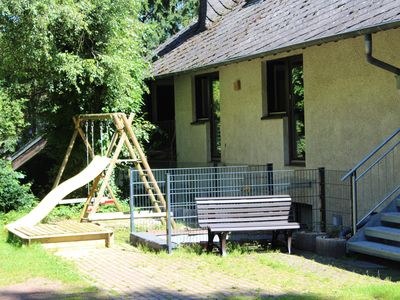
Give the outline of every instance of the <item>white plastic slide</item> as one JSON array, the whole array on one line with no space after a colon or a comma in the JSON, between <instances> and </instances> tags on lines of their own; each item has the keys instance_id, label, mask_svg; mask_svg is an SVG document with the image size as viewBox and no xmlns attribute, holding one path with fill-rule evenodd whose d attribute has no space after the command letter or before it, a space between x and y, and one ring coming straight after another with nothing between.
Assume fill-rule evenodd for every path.
<instances>
[{"instance_id":1,"label":"white plastic slide","mask_svg":"<svg viewBox=\"0 0 400 300\"><path fill-rule=\"evenodd\" d=\"M91 163L82 171L73 177L65 181L52 190L32 211L20 219L12 223L7 225L7 229L10 230L24 226L32 226L38 223L46 217L62 199L75 190L83 186L96 178L100 173L106 169L110 162L110 158L99 156L95 156Z\"/></svg>"}]
</instances>

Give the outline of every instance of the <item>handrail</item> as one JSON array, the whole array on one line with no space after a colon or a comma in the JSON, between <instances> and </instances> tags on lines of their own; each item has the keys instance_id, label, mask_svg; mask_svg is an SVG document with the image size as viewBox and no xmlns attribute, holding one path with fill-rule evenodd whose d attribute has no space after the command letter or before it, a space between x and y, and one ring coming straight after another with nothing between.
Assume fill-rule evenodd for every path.
<instances>
[{"instance_id":1,"label":"handrail","mask_svg":"<svg viewBox=\"0 0 400 300\"><path fill-rule=\"evenodd\" d=\"M387 195L376 205L361 219L356 223L357 227L366 219L367 219L369 215L370 215L379 207L387 200L391 197L398 191L400 190L400 186L399 184L396 188Z\"/></svg>"},{"instance_id":2,"label":"handrail","mask_svg":"<svg viewBox=\"0 0 400 300\"><path fill-rule=\"evenodd\" d=\"M400 141L399 141L391 147L383 154L372 164L365 170L359 175L358 175L356 179L357 181L362 178L365 174L377 164L391 152L400 144Z\"/></svg>"},{"instance_id":3,"label":"handrail","mask_svg":"<svg viewBox=\"0 0 400 300\"><path fill-rule=\"evenodd\" d=\"M369 154L363 159L353 168L344 176L343 176L341 180L343 181L350 177L353 174L367 161L380 150L389 142L400 132L400 128L399 128L383 142L377 147Z\"/></svg>"},{"instance_id":4,"label":"handrail","mask_svg":"<svg viewBox=\"0 0 400 300\"><path fill-rule=\"evenodd\" d=\"M374 161L357 177L357 170L362 166L368 161L384 147L394 138L400 133L400 128L399 128L393 133L384 141L371 152L363 159L340 180L344 181L350 177L351 179L351 188L352 210L352 234L355 235L357 231L358 225L368 218L368 216L372 213L392 196L396 192L400 189L400 185L385 196L359 221L358 220L358 186L357 182L373 169L373 168L390 154L400 144L400 141L394 144Z\"/></svg>"}]
</instances>

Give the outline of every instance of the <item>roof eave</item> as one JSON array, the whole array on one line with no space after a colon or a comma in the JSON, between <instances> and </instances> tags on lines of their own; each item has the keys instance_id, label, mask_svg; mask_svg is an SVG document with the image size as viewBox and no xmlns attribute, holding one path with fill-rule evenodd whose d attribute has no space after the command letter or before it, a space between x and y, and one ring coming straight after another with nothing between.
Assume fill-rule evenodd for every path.
<instances>
[{"instance_id":1,"label":"roof eave","mask_svg":"<svg viewBox=\"0 0 400 300\"><path fill-rule=\"evenodd\" d=\"M329 36L307 42L300 43L285 47L275 49L246 56L236 57L216 63L203 66L175 72L162 74L154 76L154 79L159 79L188 73L199 72L208 69L216 68L230 64L237 63L262 57L267 56L273 55L285 52L303 49L308 47L320 45L325 43L334 42L350 38L354 38L366 34L370 34L379 32L400 27L400 19L399 21L383 23L369 27L347 32L341 34Z\"/></svg>"}]
</instances>

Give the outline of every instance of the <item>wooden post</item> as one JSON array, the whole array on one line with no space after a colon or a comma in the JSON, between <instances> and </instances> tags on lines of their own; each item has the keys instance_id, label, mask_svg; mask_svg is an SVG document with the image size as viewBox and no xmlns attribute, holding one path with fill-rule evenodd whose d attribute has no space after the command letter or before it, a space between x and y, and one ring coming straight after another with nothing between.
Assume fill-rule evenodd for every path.
<instances>
[{"instance_id":1,"label":"wooden post","mask_svg":"<svg viewBox=\"0 0 400 300\"><path fill-rule=\"evenodd\" d=\"M148 163L145 155L141 148L141 147L132 129L126 116L127 115L122 115L122 118L125 125L125 128L129 137L133 143L138 153L143 165L147 172L147 174L149 178L153 185L157 195L162 203L166 208L166 202L164 197L160 189Z\"/></svg>"},{"instance_id":2,"label":"wooden post","mask_svg":"<svg viewBox=\"0 0 400 300\"><path fill-rule=\"evenodd\" d=\"M114 132L114 133L111 140L110 144L107 150L106 155L108 157L110 156L115 145L117 140L118 134L118 132Z\"/></svg>"},{"instance_id":3,"label":"wooden post","mask_svg":"<svg viewBox=\"0 0 400 300\"><path fill-rule=\"evenodd\" d=\"M136 162L135 166L139 173L139 175L151 200L154 206L156 212L161 212L161 210L158 205L156 199L154 195L151 187L146 178L146 175L138 162L137 164ZM137 160L136 153L135 155L134 149L130 143L127 136L125 134L125 143L130 153L132 159ZM115 121L117 125L118 126L123 126L118 118L117 117ZM133 115L131 115L128 121L128 125L130 129L131 120L133 117ZM126 129L126 124L125 127Z\"/></svg>"},{"instance_id":4,"label":"wooden post","mask_svg":"<svg viewBox=\"0 0 400 300\"><path fill-rule=\"evenodd\" d=\"M59 185L57 184L59 184L64 171L67 163L68 161L74 145L78 132L79 123L77 124L74 119L75 125L75 129L68 146L67 151L64 157L64 159L62 163L56 178L52 188L53 189Z\"/></svg>"},{"instance_id":5,"label":"wooden post","mask_svg":"<svg viewBox=\"0 0 400 300\"><path fill-rule=\"evenodd\" d=\"M95 179L92 186L86 201L82 210L82 212L80 216L80 220L82 223L83 217L84 219L87 215L87 212L90 202L93 197L96 190L99 182L102 176L102 173L95 178Z\"/></svg>"}]
</instances>

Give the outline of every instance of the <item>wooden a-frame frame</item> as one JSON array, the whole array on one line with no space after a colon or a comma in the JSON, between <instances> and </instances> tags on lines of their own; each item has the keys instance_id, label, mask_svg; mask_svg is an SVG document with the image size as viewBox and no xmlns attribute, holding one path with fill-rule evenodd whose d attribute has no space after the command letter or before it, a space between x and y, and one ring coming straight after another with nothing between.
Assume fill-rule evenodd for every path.
<instances>
[{"instance_id":1,"label":"wooden a-frame frame","mask_svg":"<svg viewBox=\"0 0 400 300\"><path fill-rule=\"evenodd\" d=\"M90 157L93 158L95 154L84 132L81 127L81 123L85 121L106 120L110 120L114 123L116 130L108 146L106 156L111 159L110 163L105 172L96 177L91 187L81 215L81 221L86 220L90 220L97 210L106 190L107 190L118 210L122 210L116 199L109 183L110 179L123 148L125 146L135 167L137 170L156 213L162 213L160 205L166 210L167 207L165 199L160 189L148 163L145 155L132 129L132 123L134 115L130 113L129 118L123 113L108 113L106 114L88 114L78 115L73 118L75 129L69 144L64 158L54 183L53 188L57 187L61 179L78 135L81 137L89 152ZM175 222L171 220L172 225L175 226ZM90 202L95 197L94 203ZM91 210L88 209L91 203Z\"/></svg>"}]
</instances>

